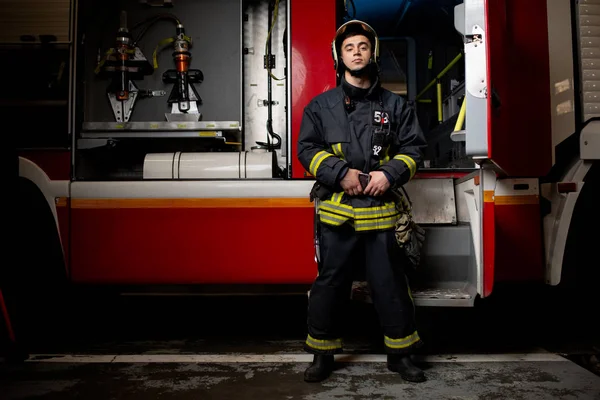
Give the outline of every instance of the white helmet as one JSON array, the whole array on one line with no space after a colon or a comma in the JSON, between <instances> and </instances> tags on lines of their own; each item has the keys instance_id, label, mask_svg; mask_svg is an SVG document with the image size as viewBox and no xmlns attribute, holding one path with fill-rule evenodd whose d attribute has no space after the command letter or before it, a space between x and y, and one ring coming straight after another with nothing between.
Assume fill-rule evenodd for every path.
<instances>
[{"instance_id":1,"label":"white helmet","mask_svg":"<svg viewBox=\"0 0 600 400\"><path fill-rule=\"evenodd\" d=\"M373 50L373 56L372 60L375 64L376 68L378 69L380 60L379 51L379 40L375 31L371 26L364 22L359 20L352 20L345 23L339 27L332 43L332 55L334 62L334 68L338 73L338 68L344 64L340 62L338 55L343 40L351 33L358 33L367 37L371 42Z\"/></svg>"}]
</instances>

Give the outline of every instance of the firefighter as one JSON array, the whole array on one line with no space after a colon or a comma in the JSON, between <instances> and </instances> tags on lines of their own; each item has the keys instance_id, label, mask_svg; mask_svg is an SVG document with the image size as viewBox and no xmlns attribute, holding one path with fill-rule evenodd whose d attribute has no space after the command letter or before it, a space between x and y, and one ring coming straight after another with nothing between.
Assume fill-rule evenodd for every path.
<instances>
[{"instance_id":1,"label":"firefighter","mask_svg":"<svg viewBox=\"0 0 600 400\"><path fill-rule=\"evenodd\" d=\"M413 105L379 85L379 41L375 31L363 21L352 20L339 27L332 44L332 52L339 85L335 88L318 95L305 107L298 142L298 157L302 165L317 179L310 196L316 200L315 242L317 246L318 275L310 290L307 319L308 335L303 348L315 357L303 376L306 382L319 382L329 377L334 367L334 354L342 352L342 328L344 310L349 300L353 278L353 264L357 258L363 266L375 308L382 326L388 369L399 374L407 381L420 382L425 380L425 374L411 362L410 356L422 343L416 328L414 306L403 267L403 259L393 231L399 214L393 193L414 176L426 145Z\"/></svg>"}]
</instances>

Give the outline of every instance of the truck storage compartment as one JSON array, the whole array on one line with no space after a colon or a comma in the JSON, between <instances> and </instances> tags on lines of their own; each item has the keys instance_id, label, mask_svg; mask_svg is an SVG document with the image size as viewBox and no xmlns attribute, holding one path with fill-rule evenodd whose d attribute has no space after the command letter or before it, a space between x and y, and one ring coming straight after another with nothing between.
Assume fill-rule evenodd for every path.
<instances>
[{"instance_id":1,"label":"truck storage compartment","mask_svg":"<svg viewBox=\"0 0 600 400\"><path fill-rule=\"evenodd\" d=\"M213 156L209 153L232 153L240 156L223 156L220 160L237 160L230 168L239 168L239 159L256 158L254 153L272 152L275 159L265 177L281 177L286 167L287 122L285 110L287 87L286 77L285 32L287 24L286 2L255 1L251 0L201 1L153 2L154 6L135 0L120 0L99 8L94 1L81 1L78 25L82 45L78 51L80 84L78 88L75 176L76 180L143 180L154 175L144 173L145 169L156 167L144 165L146 159L177 152L194 155L200 166ZM203 178L211 178L211 174L204 174ZM269 65L264 64L266 53Z\"/></svg>"}]
</instances>

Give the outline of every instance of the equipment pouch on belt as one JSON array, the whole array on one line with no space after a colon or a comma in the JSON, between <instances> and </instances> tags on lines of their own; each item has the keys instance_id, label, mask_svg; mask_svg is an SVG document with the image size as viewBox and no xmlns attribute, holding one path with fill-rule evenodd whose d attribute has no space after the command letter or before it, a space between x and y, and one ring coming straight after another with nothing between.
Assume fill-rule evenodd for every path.
<instances>
[{"instance_id":1,"label":"equipment pouch on belt","mask_svg":"<svg viewBox=\"0 0 600 400\"><path fill-rule=\"evenodd\" d=\"M310 200L312 203L315 199L324 200L329 199L333 194L334 193L331 189L324 185L316 181L312 188L310 194Z\"/></svg>"},{"instance_id":2,"label":"equipment pouch on belt","mask_svg":"<svg viewBox=\"0 0 600 400\"><path fill-rule=\"evenodd\" d=\"M425 239L425 230L413 221L412 214L412 204L406 190L402 187L402 194L397 190L392 191L396 198L397 207L400 212L400 216L395 225L395 235L397 243L404 252L410 261L413 268L419 267L422 246Z\"/></svg>"}]
</instances>

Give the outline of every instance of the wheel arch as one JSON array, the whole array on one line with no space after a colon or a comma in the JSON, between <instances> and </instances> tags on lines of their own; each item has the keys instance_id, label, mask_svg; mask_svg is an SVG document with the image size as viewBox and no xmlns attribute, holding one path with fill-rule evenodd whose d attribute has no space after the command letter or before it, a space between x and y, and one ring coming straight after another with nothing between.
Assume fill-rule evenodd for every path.
<instances>
[{"instance_id":1,"label":"wheel arch","mask_svg":"<svg viewBox=\"0 0 600 400\"><path fill-rule=\"evenodd\" d=\"M20 208L27 207L35 209L39 213L45 212L51 214L54 224L51 232L58 237L64 262L66 263L67 255L65 251L65 242L69 238L62 237L57 209L57 200L61 198L69 198L69 181L59 180L51 180L45 172L35 163L23 157L19 157L19 181L17 197Z\"/></svg>"}]
</instances>

